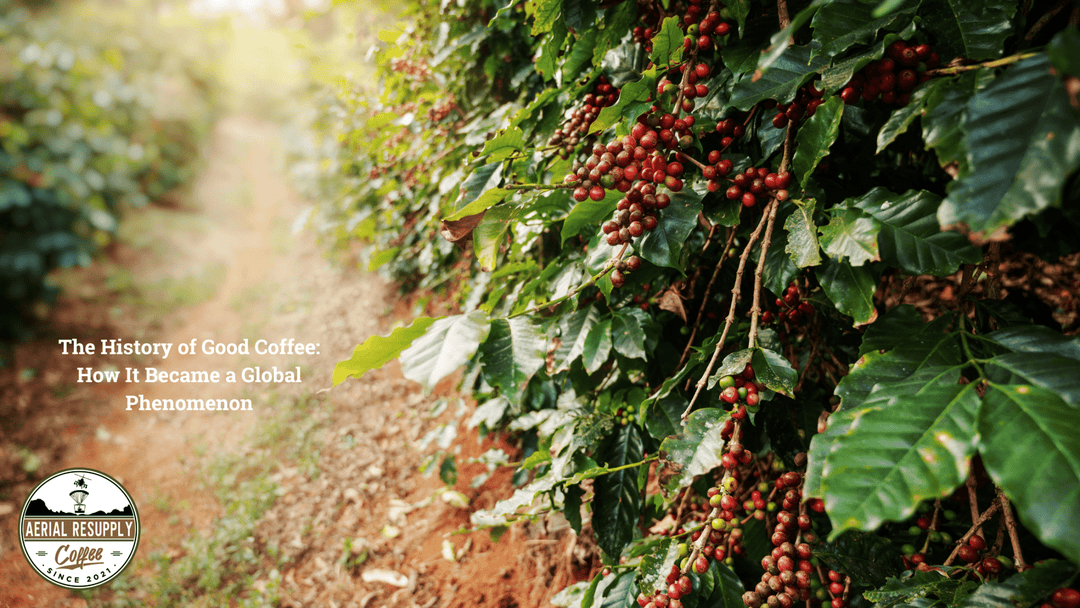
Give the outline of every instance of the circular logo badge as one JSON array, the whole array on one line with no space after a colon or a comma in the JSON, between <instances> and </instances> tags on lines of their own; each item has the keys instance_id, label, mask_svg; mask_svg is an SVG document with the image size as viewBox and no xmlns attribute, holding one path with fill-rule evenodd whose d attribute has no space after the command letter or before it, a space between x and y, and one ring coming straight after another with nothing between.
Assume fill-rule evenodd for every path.
<instances>
[{"instance_id":1,"label":"circular logo badge","mask_svg":"<svg viewBox=\"0 0 1080 608\"><path fill-rule=\"evenodd\" d=\"M133 559L140 536L139 516L134 501L122 485L108 475L92 469L74 468L57 472L40 483L29 496L21 512L19 538L24 555L33 568L49 582L70 589L84 589L99 586L115 578Z\"/></svg>"}]
</instances>

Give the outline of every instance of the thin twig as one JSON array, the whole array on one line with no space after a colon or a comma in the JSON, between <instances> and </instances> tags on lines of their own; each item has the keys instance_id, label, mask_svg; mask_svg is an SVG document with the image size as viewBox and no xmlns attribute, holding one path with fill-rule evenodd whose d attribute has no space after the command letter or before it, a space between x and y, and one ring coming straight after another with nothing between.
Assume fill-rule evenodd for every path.
<instances>
[{"instance_id":1,"label":"thin twig","mask_svg":"<svg viewBox=\"0 0 1080 608\"><path fill-rule=\"evenodd\" d=\"M680 370L688 358L703 316L708 303L712 288L717 278L723 263L728 259L730 250L738 227L737 226L729 228L728 235L720 258L715 267L714 271L706 288L704 297L693 326L691 332L689 339L678 364L675 370Z\"/></svg>"},{"instance_id":2,"label":"thin twig","mask_svg":"<svg viewBox=\"0 0 1080 608\"><path fill-rule=\"evenodd\" d=\"M996 504L1000 504L1003 512L1005 524L1008 532L1013 552L1013 556L1017 570L1021 571L1027 568L1023 557L1018 535L1017 524L1014 518L1010 502L1001 490L998 489Z\"/></svg>"},{"instance_id":3,"label":"thin twig","mask_svg":"<svg viewBox=\"0 0 1080 608\"><path fill-rule=\"evenodd\" d=\"M695 392L686 409L681 416L684 425L697 399L705 386L714 366L722 350L731 327L735 321L735 311L741 292L741 285L746 265L752 248L760 236L765 227L769 215L768 210L763 215L754 231L751 235L740 257L740 262L736 274L735 281L732 291L732 300L721 337L716 347L705 372L697 382ZM771 199L770 205L776 205L775 199Z\"/></svg>"},{"instance_id":4,"label":"thin twig","mask_svg":"<svg viewBox=\"0 0 1080 608\"><path fill-rule=\"evenodd\" d=\"M1044 14L1029 30L1024 38L1027 42L1033 40L1047 23L1059 12L1069 4L1073 0L1058 0L1057 4Z\"/></svg>"},{"instance_id":5,"label":"thin twig","mask_svg":"<svg viewBox=\"0 0 1080 608\"><path fill-rule=\"evenodd\" d=\"M945 567L951 565L955 559L961 547L966 544L976 533L980 529L982 524L995 514L1001 507L1001 503L996 501L981 515L979 515L974 519L972 527L956 542L956 545L944 563Z\"/></svg>"},{"instance_id":6,"label":"thin twig","mask_svg":"<svg viewBox=\"0 0 1080 608\"><path fill-rule=\"evenodd\" d=\"M585 283L563 296L536 306L533 308L510 315L508 318L514 318L528 314L532 314L559 304L576 295L588 287L593 285L601 278L609 273L618 264L630 243L624 243L618 254L612 257L602 270L598 274L594 275Z\"/></svg>"},{"instance_id":7,"label":"thin twig","mask_svg":"<svg viewBox=\"0 0 1080 608\"><path fill-rule=\"evenodd\" d=\"M930 77L948 75L954 75L973 70L984 68L994 68L1009 65L1037 55L1037 53L1022 53L999 59L982 63L956 66L927 70L924 74Z\"/></svg>"},{"instance_id":8,"label":"thin twig","mask_svg":"<svg viewBox=\"0 0 1080 608\"><path fill-rule=\"evenodd\" d=\"M779 202L774 197L769 206L768 220L765 233L761 243L761 249L754 275L754 291L751 309L751 323L749 333L748 348L753 348L756 344L759 317L761 313L760 302L760 294L766 257L769 250Z\"/></svg>"}]
</instances>

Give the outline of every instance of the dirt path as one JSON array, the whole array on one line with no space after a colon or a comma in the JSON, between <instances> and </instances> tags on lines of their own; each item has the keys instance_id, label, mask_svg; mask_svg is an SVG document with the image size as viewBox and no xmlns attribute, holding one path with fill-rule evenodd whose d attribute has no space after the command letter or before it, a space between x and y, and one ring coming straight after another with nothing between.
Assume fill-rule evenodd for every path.
<instances>
[{"instance_id":1,"label":"dirt path","mask_svg":"<svg viewBox=\"0 0 1080 608\"><path fill-rule=\"evenodd\" d=\"M463 462L493 446L463 424L472 408L446 389L426 397L400 376L395 364L317 397L310 394L329 385L333 364L369 335L387 332L394 318L413 315L380 280L328 263L310 233L293 234L291 226L304 205L285 182L279 129L251 117L236 115L220 121L207 154L210 163L191 196L197 216L187 229L164 234L156 262L128 249L118 255L141 280L193 275L213 278L217 288L205 302L176 308L163 319L155 342L235 342L289 338L321 345L316 356L177 356L136 364L166 370L241 370L246 367L302 369L301 385L217 385L214 397L252 399L254 412L205 413L125 411L125 395L136 393L148 399L194 397L208 388L166 384L94 385L73 390L84 406L83 432L68 429L72 437L50 470L82 465L109 473L123 482L138 504L144 530L136 563L127 574L131 591L115 595L131 605L154 603L152 578L161 575L162 561L183 559L191 551L183 542L194 529L209 539L232 506L196 483L200 463L229 452L258 453L244 437L279 421L283 409L308 407L286 424L310 423L313 434L302 464L262 459L278 497L251 534L250 587L285 606L540 606L555 590L588 572L589 553L564 526L517 526L497 545L481 533L452 537L448 534L467 524L471 510L490 507L508 493L509 470L498 470L484 483L471 488L472 475L488 469ZM84 606L87 601L41 580L27 565L12 534L19 512L10 510L0 518L4 531L0 548L0 606ZM417 472L423 454L436 448L424 437L434 430L450 440L440 447L458 453L460 480L455 487L469 504L439 499L444 487L437 476ZM215 593L214 583L190 581L182 591L187 598ZM52 357L52 379L73 375L76 364ZM368 579L378 569L402 574L404 586ZM445 540L452 541L456 559L448 560L443 552ZM23 493L7 504L21 506Z\"/></svg>"}]
</instances>

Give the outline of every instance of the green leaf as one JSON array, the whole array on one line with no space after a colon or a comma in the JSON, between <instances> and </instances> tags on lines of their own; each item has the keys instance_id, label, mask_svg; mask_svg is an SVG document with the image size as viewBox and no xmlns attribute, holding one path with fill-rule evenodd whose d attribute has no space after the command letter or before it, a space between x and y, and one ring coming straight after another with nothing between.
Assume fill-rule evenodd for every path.
<instances>
[{"instance_id":1,"label":"green leaf","mask_svg":"<svg viewBox=\"0 0 1080 608\"><path fill-rule=\"evenodd\" d=\"M956 161L962 172L967 170L968 160L964 139L965 133L962 127L966 122L968 103L975 94L993 80L992 72L988 70L980 70L967 73L953 79L942 79L942 85L934 87L934 93L926 102L927 110L921 121L923 136L927 149L934 149L937 154L940 165L944 167Z\"/></svg>"},{"instance_id":2,"label":"green leaf","mask_svg":"<svg viewBox=\"0 0 1080 608\"><path fill-rule=\"evenodd\" d=\"M943 573L935 571L925 572L914 571L897 578L889 578L886 584L880 589L863 592L863 597L875 603L877 608L890 608L906 605L920 598L931 598L940 600L949 606L955 606L974 589L980 586L973 581L951 579Z\"/></svg>"},{"instance_id":3,"label":"green leaf","mask_svg":"<svg viewBox=\"0 0 1080 608\"><path fill-rule=\"evenodd\" d=\"M1074 76L1080 76L1080 30L1074 27L1067 27L1056 34L1047 47L1047 52L1054 66L1062 73Z\"/></svg>"},{"instance_id":4,"label":"green leaf","mask_svg":"<svg viewBox=\"0 0 1080 608\"><path fill-rule=\"evenodd\" d=\"M490 202L476 211L467 211L468 207L490 190L494 189L501 179L501 163L494 163L481 166L471 173L461 186L460 191L460 196L453 208L453 213L445 219L451 220L459 219L468 215L472 215L499 202L502 198Z\"/></svg>"},{"instance_id":5,"label":"green leaf","mask_svg":"<svg viewBox=\"0 0 1080 608\"><path fill-rule=\"evenodd\" d=\"M984 405L979 412L980 450L987 471L1013 502L1023 523L1046 545L1059 551L1075 563L1080 563L1080 545L1075 541L1080 533L1080 435L1075 430L1080 427L1080 410L1066 404L1058 395L1038 386L991 384L984 398Z\"/></svg>"},{"instance_id":6,"label":"green leaf","mask_svg":"<svg viewBox=\"0 0 1080 608\"><path fill-rule=\"evenodd\" d=\"M829 223L821 228L820 242L826 254L834 260L847 259L852 266L861 266L870 261L876 261L880 259L878 244L878 234L881 229L880 223L870 216L860 210L844 206L830 209L832 217Z\"/></svg>"},{"instance_id":7,"label":"green leaf","mask_svg":"<svg viewBox=\"0 0 1080 608\"><path fill-rule=\"evenodd\" d=\"M560 480L553 476L543 476L516 490L510 498L500 501L491 509L478 510L473 512L470 517L470 523L476 526L485 527L502 526L512 522L519 509L530 506L535 500L538 495L548 493L554 489Z\"/></svg>"},{"instance_id":8,"label":"green leaf","mask_svg":"<svg viewBox=\"0 0 1080 608\"><path fill-rule=\"evenodd\" d=\"M849 531L835 539L815 546L814 554L829 568L850 575L855 585L866 587L878 587L884 584L888 577L899 575L901 560L897 551L888 540L872 533Z\"/></svg>"},{"instance_id":9,"label":"green leaf","mask_svg":"<svg viewBox=\"0 0 1080 608\"><path fill-rule=\"evenodd\" d=\"M595 307L588 307L577 311L561 320L559 325L561 332L560 338L561 342L555 354L556 369L565 369L584 352L586 342L593 326L599 322L599 313Z\"/></svg>"},{"instance_id":10,"label":"green leaf","mask_svg":"<svg viewBox=\"0 0 1080 608\"><path fill-rule=\"evenodd\" d=\"M645 75L641 80L626 84L621 88L619 98L615 104L601 109L589 130L589 135L605 130L618 123L625 121L633 122L643 113L649 110L652 105L651 97L655 82L655 77Z\"/></svg>"},{"instance_id":11,"label":"green leaf","mask_svg":"<svg viewBox=\"0 0 1080 608\"><path fill-rule=\"evenodd\" d=\"M637 21L637 2L624 1L606 10L604 17L604 27L600 32L595 45L593 59L593 65L599 65L607 52L616 47L632 28L633 24Z\"/></svg>"},{"instance_id":12,"label":"green leaf","mask_svg":"<svg viewBox=\"0 0 1080 608\"><path fill-rule=\"evenodd\" d=\"M581 34L587 30L595 30L597 14L597 3L592 0L563 0L564 23L571 29Z\"/></svg>"},{"instance_id":13,"label":"green leaf","mask_svg":"<svg viewBox=\"0 0 1080 608\"><path fill-rule=\"evenodd\" d=\"M881 259L892 266L900 267L906 274L944 276L955 273L962 264L979 264L982 260L982 254L979 248L974 247L967 238L958 233L941 231L937 223L936 214L942 198L926 191L910 190L902 195L898 195L878 186L862 197L845 202L864 211L881 225L876 239Z\"/></svg>"},{"instance_id":14,"label":"green leaf","mask_svg":"<svg viewBox=\"0 0 1080 608\"><path fill-rule=\"evenodd\" d=\"M729 105L745 112L761 100L773 99L780 103L789 103L794 97L798 89L828 63L821 57L811 59L811 50L809 46L790 46L770 66L761 72L761 77L755 81L752 76L747 75L735 83ZM823 108L819 107L818 112Z\"/></svg>"},{"instance_id":15,"label":"green leaf","mask_svg":"<svg viewBox=\"0 0 1080 608\"><path fill-rule=\"evenodd\" d=\"M702 577L702 584L700 588L702 596L699 608L709 607L716 608L743 608L742 595L746 590L737 574L724 564L715 560L710 560L709 570ZM711 590L706 597L705 593L711 586ZM699 586L695 586L696 591Z\"/></svg>"},{"instance_id":16,"label":"green leaf","mask_svg":"<svg viewBox=\"0 0 1080 608\"><path fill-rule=\"evenodd\" d=\"M660 30L652 40L652 51L649 58L655 65L662 66L675 64L682 58L683 42L685 35L680 26L681 21L679 17L672 16L665 19L662 23Z\"/></svg>"},{"instance_id":17,"label":"green leaf","mask_svg":"<svg viewBox=\"0 0 1080 608\"><path fill-rule=\"evenodd\" d=\"M942 225L964 223L974 232L989 235L1012 224L1026 216L1061 203L1062 189L1067 177L1080 166L1080 126L1065 94L1061 78L1051 72L1051 66L1046 55L1040 55L1015 65L973 97L968 105L964 142L970 155L968 169L949 189L949 195L940 208L938 218Z\"/></svg>"},{"instance_id":18,"label":"green leaf","mask_svg":"<svg viewBox=\"0 0 1080 608\"><path fill-rule=\"evenodd\" d=\"M1014 326L987 334L986 338L1019 353L1055 353L1068 358L1080 361L1080 336L1066 336L1046 327L1037 325Z\"/></svg>"},{"instance_id":19,"label":"green leaf","mask_svg":"<svg viewBox=\"0 0 1080 608\"><path fill-rule=\"evenodd\" d=\"M599 30L593 29L586 30L580 34L574 43L570 53L566 57L561 69L561 77L564 82L574 79L586 68L591 66Z\"/></svg>"},{"instance_id":20,"label":"green leaf","mask_svg":"<svg viewBox=\"0 0 1080 608\"><path fill-rule=\"evenodd\" d=\"M601 224L606 220L611 218L618 202L624 195L615 189L608 189L605 198L599 201L595 201L589 198L575 204L563 224L560 235L563 243L587 229L599 232Z\"/></svg>"},{"instance_id":21,"label":"green leaf","mask_svg":"<svg viewBox=\"0 0 1080 608\"><path fill-rule=\"evenodd\" d=\"M585 369L590 374L594 373L607 362L612 346L611 330L612 322L611 317L606 317L592 326L584 343L582 358Z\"/></svg>"},{"instance_id":22,"label":"green leaf","mask_svg":"<svg viewBox=\"0 0 1080 608\"><path fill-rule=\"evenodd\" d=\"M689 400L677 393L670 393L652 402L643 402L648 404L647 408L644 413L644 423L646 429L653 438L662 439L675 434L681 430L681 414L686 408Z\"/></svg>"},{"instance_id":23,"label":"green leaf","mask_svg":"<svg viewBox=\"0 0 1080 608\"><path fill-rule=\"evenodd\" d=\"M616 311L611 326L611 331L613 339L612 345L618 353L625 357L633 359L646 359L645 342L645 335L642 325L642 320L639 315L642 311L622 308Z\"/></svg>"},{"instance_id":24,"label":"green leaf","mask_svg":"<svg viewBox=\"0 0 1080 608\"><path fill-rule=\"evenodd\" d=\"M847 263L826 259L818 275L818 279L825 293L841 313L853 317L856 324L870 323L877 314L872 301L877 282L875 273L865 267L854 267Z\"/></svg>"},{"instance_id":25,"label":"green leaf","mask_svg":"<svg viewBox=\"0 0 1080 608\"><path fill-rule=\"evenodd\" d=\"M564 501L564 515L573 530L577 534L581 534L582 524L582 517L581 513L582 499L584 491L579 485L575 484L565 488Z\"/></svg>"},{"instance_id":26,"label":"green leaf","mask_svg":"<svg viewBox=\"0 0 1080 608\"><path fill-rule=\"evenodd\" d=\"M543 41L540 45L540 54L536 61L536 71L541 74L545 82L549 81L556 75L557 63L561 51L567 38L568 32L564 23L560 20L554 24L550 33L544 37Z\"/></svg>"},{"instance_id":27,"label":"green leaf","mask_svg":"<svg viewBox=\"0 0 1080 608\"><path fill-rule=\"evenodd\" d=\"M709 379L708 388L712 389L720 379L726 376L734 376L742 373L747 365L752 363L753 358L756 352L755 348L748 348L730 353L723 359L720 366Z\"/></svg>"},{"instance_id":28,"label":"green leaf","mask_svg":"<svg viewBox=\"0 0 1080 608\"><path fill-rule=\"evenodd\" d=\"M531 35L536 36L551 31L556 21L562 15L562 0L527 0L525 4L526 14L534 19L531 29Z\"/></svg>"},{"instance_id":29,"label":"green leaf","mask_svg":"<svg viewBox=\"0 0 1080 608\"><path fill-rule=\"evenodd\" d=\"M520 128L513 126L503 131L493 138L486 142L480 154L482 156L487 156L487 163L493 163L499 162L524 149L525 141L524 133Z\"/></svg>"},{"instance_id":30,"label":"green leaf","mask_svg":"<svg viewBox=\"0 0 1080 608\"><path fill-rule=\"evenodd\" d=\"M912 382L880 385L861 406L858 421L832 448L823 471L822 485L829 489L825 496L826 509L834 525L832 538L848 528L873 530L886 521L900 521L910 516L921 501L946 495L962 483L968 473L968 461L975 451L976 421L979 400L973 384L957 385L954 377L945 373L913 391Z\"/></svg>"},{"instance_id":31,"label":"green leaf","mask_svg":"<svg viewBox=\"0 0 1080 608\"><path fill-rule=\"evenodd\" d=\"M1022 378L1024 383L1029 383L1053 392L1073 407L1080 407L1080 376L1077 372L1080 367L1080 361L1051 352L1040 353L1010 353L996 356L986 363L987 374L992 374L997 368ZM1010 378L1009 383L1018 383Z\"/></svg>"},{"instance_id":32,"label":"green leaf","mask_svg":"<svg viewBox=\"0 0 1080 608\"><path fill-rule=\"evenodd\" d=\"M1003 581L988 581L983 583L959 608L1028 608L1042 604L1055 589L1069 586L1075 578L1077 571L1075 566L1061 560L1048 560L1037 564L1030 569L1013 575Z\"/></svg>"},{"instance_id":33,"label":"green leaf","mask_svg":"<svg viewBox=\"0 0 1080 608\"><path fill-rule=\"evenodd\" d=\"M637 487L637 471L632 467L604 475L594 480L595 496L593 506L593 526L598 544L609 557L617 561L627 543L631 541L640 510L640 494ZM643 457L641 438L636 425L619 426L597 453L602 454L607 467L612 468L641 461Z\"/></svg>"},{"instance_id":34,"label":"green leaf","mask_svg":"<svg viewBox=\"0 0 1080 608\"><path fill-rule=\"evenodd\" d=\"M501 188L491 188L485 192L478 198L444 219L447 221L455 221L465 217L477 214L498 204L504 200L507 196L513 194L513 190L509 190Z\"/></svg>"},{"instance_id":35,"label":"green leaf","mask_svg":"<svg viewBox=\"0 0 1080 608\"><path fill-rule=\"evenodd\" d=\"M508 397L512 403L518 403L526 385L536 372L543 367L545 361L547 342L543 333L526 318L519 317L511 319L497 319L492 321L488 337L479 350L482 372L488 383L501 389L503 395Z\"/></svg>"},{"instance_id":36,"label":"green leaf","mask_svg":"<svg viewBox=\"0 0 1080 608\"><path fill-rule=\"evenodd\" d=\"M915 12L915 5L879 18L873 17L874 5L856 0L833 0L822 7L813 18L811 25L814 31L814 39L822 45L815 53L828 57L835 57L853 46L865 44L874 41L880 29L901 30L909 24Z\"/></svg>"},{"instance_id":37,"label":"green leaf","mask_svg":"<svg viewBox=\"0 0 1080 608\"><path fill-rule=\"evenodd\" d=\"M632 572L625 572L607 576L616 578L615 583L607 588L603 595L603 601L599 608L626 608L634 604L634 599L638 591L634 576Z\"/></svg>"},{"instance_id":38,"label":"green leaf","mask_svg":"<svg viewBox=\"0 0 1080 608\"><path fill-rule=\"evenodd\" d=\"M639 250L641 257L658 266L681 269L680 258L684 241L697 224L697 218L702 209L703 194L694 188L686 186L681 191L671 195L670 205L659 212L657 227L642 238L639 245Z\"/></svg>"},{"instance_id":39,"label":"green leaf","mask_svg":"<svg viewBox=\"0 0 1080 608\"><path fill-rule=\"evenodd\" d=\"M731 14L736 20L738 27L739 37L741 38L745 35L746 31L745 27L746 19L749 14L751 6L750 0L724 0L723 4L727 7Z\"/></svg>"},{"instance_id":40,"label":"green leaf","mask_svg":"<svg viewBox=\"0 0 1080 608\"><path fill-rule=\"evenodd\" d=\"M489 272L495 268L499 252L510 225L516 221L521 210L521 206L510 204L505 204L493 207L487 210L480 222L473 230L473 248L479 265L482 271Z\"/></svg>"},{"instance_id":41,"label":"green leaf","mask_svg":"<svg viewBox=\"0 0 1080 608\"><path fill-rule=\"evenodd\" d=\"M728 415L720 408L703 408L691 413L683 432L665 439L660 446L660 458L661 466L658 474L663 488L670 494L691 483L694 477L711 470L719 465L724 443L721 437L722 426Z\"/></svg>"},{"instance_id":42,"label":"green leaf","mask_svg":"<svg viewBox=\"0 0 1080 608\"><path fill-rule=\"evenodd\" d=\"M407 327L395 328L388 337L372 336L356 347L350 358L339 362L335 366L332 379L333 386L336 386L349 377L359 378L372 369L379 369L388 362L396 358L418 338L423 335L436 319L428 317L418 317Z\"/></svg>"},{"instance_id":43,"label":"green leaf","mask_svg":"<svg viewBox=\"0 0 1080 608\"><path fill-rule=\"evenodd\" d=\"M784 227L788 234L787 244L785 250L797 267L802 268L821 264L820 247L818 239L818 229L813 219L816 205L816 199L810 198L805 200L791 200L797 209L784 222Z\"/></svg>"},{"instance_id":44,"label":"green leaf","mask_svg":"<svg viewBox=\"0 0 1080 608\"><path fill-rule=\"evenodd\" d=\"M912 92L911 98L908 104L894 111L877 135L877 150L878 154L905 132L916 118L922 116L925 112L927 100L935 98L938 89L944 87L949 81L945 79L936 79L920 86Z\"/></svg>"},{"instance_id":45,"label":"green leaf","mask_svg":"<svg viewBox=\"0 0 1080 608\"><path fill-rule=\"evenodd\" d=\"M666 577L671 570L672 565L676 564L679 558L679 543L672 539L666 538L659 542L652 552L643 557L638 568L641 592L648 596L652 596L657 590L667 592Z\"/></svg>"},{"instance_id":46,"label":"green leaf","mask_svg":"<svg viewBox=\"0 0 1080 608\"><path fill-rule=\"evenodd\" d=\"M481 311L474 311L467 314L450 316L439 319L430 325L424 335L418 338L406 349L400 355L402 374L407 378L421 384L426 390L430 390L443 378L449 375L469 361L489 331L489 322L485 313Z\"/></svg>"},{"instance_id":47,"label":"green leaf","mask_svg":"<svg viewBox=\"0 0 1080 608\"><path fill-rule=\"evenodd\" d=\"M794 399L793 391L798 378L798 374L784 357L768 349L755 348L752 358L752 364L757 382L765 385L769 389Z\"/></svg>"},{"instance_id":48,"label":"green leaf","mask_svg":"<svg viewBox=\"0 0 1080 608\"><path fill-rule=\"evenodd\" d=\"M945 62L957 56L973 61L979 61L1001 57L1006 38L1013 34L1012 17L1017 7L1017 2L995 2L991 0L941 0L923 3L925 18L922 24L936 36L937 45L935 49Z\"/></svg>"},{"instance_id":49,"label":"green leaf","mask_svg":"<svg viewBox=\"0 0 1080 608\"><path fill-rule=\"evenodd\" d=\"M816 112L799 128L796 138L796 149L792 164L796 179L801 184L806 184L809 176L827 155L831 146L838 136L845 103L839 96L831 96L817 108Z\"/></svg>"}]
</instances>

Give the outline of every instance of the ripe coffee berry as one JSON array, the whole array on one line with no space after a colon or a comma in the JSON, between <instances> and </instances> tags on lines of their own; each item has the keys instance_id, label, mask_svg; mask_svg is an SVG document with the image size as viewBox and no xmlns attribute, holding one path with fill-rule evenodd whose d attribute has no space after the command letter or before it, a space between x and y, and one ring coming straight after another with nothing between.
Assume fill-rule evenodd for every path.
<instances>
[{"instance_id":1,"label":"ripe coffee berry","mask_svg":"<svg viewBox=\"0 0 1080 608\"><path fill-rule=\"evenodd\" d=\"M1050 602L1057 608L1080 608L1080 591L1069 588L1059 588L1053 592L1050 598Z\"/></svg>"}]
</instances>

